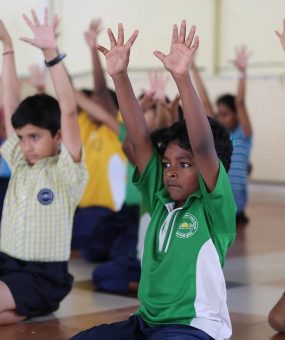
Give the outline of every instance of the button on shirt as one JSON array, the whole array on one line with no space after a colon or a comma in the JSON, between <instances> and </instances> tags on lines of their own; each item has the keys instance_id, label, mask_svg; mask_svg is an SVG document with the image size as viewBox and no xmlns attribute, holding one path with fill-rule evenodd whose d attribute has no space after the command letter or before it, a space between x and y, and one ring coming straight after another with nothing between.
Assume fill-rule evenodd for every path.
<instances>
[{"instance_id":1,"label":"button on shirt","mask_svg":"<svg viewBox=\"0 0 285 340\"><path fill-rule=\"evenodd\" d=\"M20 149L18 136L14 135L8 139L1 147L1 154L8 163L12 174L5 199L1 224L0 250L13 257L28 261L41 261L45 262L56 261L65 261L69 259L73 217L75 209L83 193L89 175L82 160L76 164L63 144L61 147L61 151L58 155L41 160L32 166L27 163Z\"/></svg>"}]
</instances>

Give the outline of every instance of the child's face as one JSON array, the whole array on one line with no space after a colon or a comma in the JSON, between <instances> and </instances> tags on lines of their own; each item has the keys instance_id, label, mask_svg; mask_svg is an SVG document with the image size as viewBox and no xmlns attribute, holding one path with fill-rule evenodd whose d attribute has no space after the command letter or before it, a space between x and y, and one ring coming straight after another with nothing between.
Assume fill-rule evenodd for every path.
<instances>
[{"instance_id":1,"label":"child's face","mask_svg":"<svg viewBox=\"0 0 285 340\"><path fill-rule=\"evenodd\" d=\"M170 196L176 203L176 207L180 207L183 206L189 196L199 188L197 169L192 153L182 148L178 145L172 142L166 149L164 154L162 158L163 170L163 178L164 184Z\"/></svg>"},{"instance_id":2,"label":"child's face","mask_svg":"<svg viewBox=\"0 0 285 340\"><path fill-rule=\"evenodd\" d=\"M23 127L15 130L20 140L19 144L27 162L32 165L33 165L42 159L56 155L58 152L58 148L61 141L60 131L53 137L48 129L41 128L31 124L28 124Z\"/></svg>"},{"instance_id":3,"label":"child's face","mask_svg":"<svg viewBox=\"0 0 285 340\"><path fill-rule=\"evenodd\" d=\"M221 104L218 105L218 115L217 117L219 122L229 129L233 129L236 126L237 122L237 115L226 105L221 103Z\"/></svg>"}]
</instances>

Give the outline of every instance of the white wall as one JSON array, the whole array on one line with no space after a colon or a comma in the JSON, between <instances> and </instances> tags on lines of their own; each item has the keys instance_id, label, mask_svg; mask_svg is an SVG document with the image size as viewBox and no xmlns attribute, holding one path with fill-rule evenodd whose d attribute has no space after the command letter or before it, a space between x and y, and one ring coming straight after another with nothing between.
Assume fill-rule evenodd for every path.
<instances>
[{"instance_id":1,"label":"white wall","mask_svg":"<svg viewBox=\"0 0 285 340\"><path fill-rule=\"evenodd\" d=\"M254 128L254 145L252 159L254 168L253 179L285 182L285 153L282 147L285 143L284 129L285 125L285 55L274 32L275 28L281 31L283 17L285 17L285 0L204 0L200 1L192 0L88 0L0 0L0 13L14 39L18 70L21 75L27 74L27 66L36 60L42 60L40 53L34 48L26 45L18 40L19 36L31 34L20 15L33 7L42 12L45 5L49 4L54 12L58 13L61 18L59 44L61 51L67 52L66 63L78 86L92 86L92 81L88 74L91 70L91 61L89 52L83 38L83 33L92 18L102 17L104 28L110 27L115 30L118 22L124 22L127 37L138 27L140 33L132 52L130 64L130 73L136 92L139 93L140 89L147 86L147 69L162 67L152 54L153 50L158 49L168 51L173 23L179 23L182 18L196 24L201 42L196 62L204 71L202 72L213 103L218 95L225 92L236 92L236 74L228 60L233 57L234 46L245 42L253 53L249 66L248 105ZM102 32L98 43L109 46L106 32ZM174 84L170 82L168 86L169 95L173 96L176 92ZM222 73L213 76L215 62ZM216 19L220 27L219 36L215 35ZM215 8L220 8L220 16L215 17ZM112 85L108 77L108 82Z\"/></svg>"},{"instance_id":2,"label":"white wall","mask_svg":"<svg viewBox=\"0 0 285 340\"><path fill-rule=\"evenodd\" d=\"M43 18L43 10L50 2L47 0L0 0L0 18L4 23L9 32L12 37L14 45L14 49L17 57L16 60L17 70L19 75L23 75L27 74L28 70L28 66L37 61L43 61L42 54L37 48L31 46L26 43L19 40L20 37L33 37L31 30L27 26L22 16L24 14L30 16L30 11L33 7L39 14L39 18ZM2 58L0 58L0 66L2 69Z\"/></svg>"}]
</instances>

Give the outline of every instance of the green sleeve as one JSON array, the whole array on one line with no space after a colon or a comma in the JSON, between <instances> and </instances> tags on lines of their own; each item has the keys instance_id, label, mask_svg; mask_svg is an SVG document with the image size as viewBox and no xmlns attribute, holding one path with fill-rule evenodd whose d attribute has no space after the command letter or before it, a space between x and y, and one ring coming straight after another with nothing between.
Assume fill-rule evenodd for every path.
<instances>
[{"instance_id":1,"label":"green sleeve","mask_svg":"<svg viewBox=\"0 0 285 340\"><path fill-rule=\"evenodd\" d=\"M127 132L126 128L124 124L125 123L120 123L119 128L120 131L119 134L118 138L120 142L123 142L124 138L125 139Z\"/></svg>"},{"instance_id":2,"label":"green sleeve","mask_svg":"<svg viewBox=\"0 0 285 340\"><path fill-rule=\"evenodd\" d=\"M236 233L236 207L230 183L225 169L221 161L219 164L219 172L216 185L213 191L209 192L203 179L200 175L199 178L199 183L204 203L206 216L208 221L209 229L212 239L219 254L222 265L228 249L234 241Z\"/></svg>"},{"instance_id":3,"label":"green sleeve","mask_svg":"<svg viewBox=\"0 0 285 340\"><path fill-rule=\"evenodd\" d=\"M164 187L163 182L163 175L162 170L163 172L161 161L157 153L154 152L148 162L142 174L141 175L136 167L133 176L133 182L138 188L142 194L143 199L146 204L148 210L151 215L154 210L156 199L156 193Z\"/></svg>"}]
</instances>

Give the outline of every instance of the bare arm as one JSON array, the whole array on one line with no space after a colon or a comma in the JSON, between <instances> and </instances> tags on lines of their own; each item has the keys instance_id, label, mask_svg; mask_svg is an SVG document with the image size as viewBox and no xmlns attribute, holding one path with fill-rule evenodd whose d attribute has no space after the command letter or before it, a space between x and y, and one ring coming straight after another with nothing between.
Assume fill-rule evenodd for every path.
<instances>
[{"instance_id":1,"label":"bare arm","mask_svg":"<svg viewBox=\"0 0 285 340\"><path fill-rule=\"evenodd\" d=\"M93 77L93 92L92 99L98 103L103 106L106 111L116 117L118 110L114 104L106 84L105 73L102 66L97 48L97 40L98 36L102 29L101 27L101 23L100 19L96 19L91 21L89 29L85 34L85 39L90 49L92 57Z\"/></svg>"},{"instance_id":2,"label":"bare arm","mask_svg":"<svg viewBox=\"0 0 285 340\"><path fill-rule=\"evenodd\" d=\"M49 70L58 100L61 112L61 125L62 139L63 143L71 155L75 162L79 162L81 158L81 145L80 134L77 116L77 108L73 93L73 90L63 62L59 62L53 66L49 67ZM57 24L57 17L55 16L51 25L48 22L48 11L46 7L45 12L44 24L41 25L34 11L32 10L33 23L28 17L24 15L24 18L27 24L31 29L34 34L34 39L26 38L21 38L21 40L27 42L43 51L43 54L46 61L51 61L58 55L55 35L55 31Z\"/></svg>"},{"instance_id":3,"label":"bare arm","mask_svg":"<svg viewBox=\"0 0 285 340\"><path fill-rule=\"evenodd\" d=\"M14 130L11 123L11 118L20 101L20 83L16 71L15 59L13 49L13 45L12 40L2 21L0 21L0 39L3 45L3 52L2 77L2 87L3 105L5 126L6 132L6 136L8 137L14 133Z\"/></svg>"},{"instance_id":4,"label":"bare arm","mask_svg":"<svg viewBox=\"0 0 285 340\"><path fill-rule=\"evenodd\" d=\"M108 33L112 49L108 50L102 46L98 46L98 49L105 55L107 64L107 69L114 82L115 87L120 109L125 123L129 138L136 156L135 162L140 173L142 173L152 153L152 146L145 121L144 116L133 91L127 72L129 58L131 47L135 40L138 34L136 30L125 44L124 41L124 32L122 24L118 24L118 39L116 40L111 30L108 28Z\"/></svg>"},{"instance_id":5,"label":"bare arm","mask_svg":"<svg viewBox=\"0 0 285 340\"><path fill-rule=\"evenodd\" d=\"M186 21L183 19L179 33L176 25L174 25L172 38L171 49L168 56L159 51L153 52L163 63L165 67L171 74L177 85L181 99L190 142L197 167L205 182L209 190L212 191L216 184L218 174L219 166L218 158L216 152L212 132L206 115L193 86L188 70L194 54L198 47L199 43L198 36L194 40L195 32L195 26L192 26L190 32L186 39Z\"/></svg>"},{"instance_id":6,"label":"bare arm","mask_svg":"<svg viewBox=\"0 0 285 340\"><path fill-rule=\"evenodd\" d=\"M277 31L275 31L275 32L279 39L282 47L285 53L285 17L283 20L283 32L281 33Z\"/></svg>"},{"instance_id":7,"label":"bare arm","mask_svg":"<svg viewBox=\"0 0 285 340\"><path fill-rule=\"evenodd\" d=\"M247 62L249 57L249 53L247 51L245 46L240 47L242 48L236 50L236 58L232 61L240 73L238 84L238 88L236 98L236 105L238 117L239 122L246 136L249 137L252 135L252 128L250 120L245 101L246 93L247 68Z\"/></svg>"},{"instance_id":8,"label":"bare arm","mask_svg":"<svg viewBox=\"0 0 285 340\"><path fill-rule=\"evenodd\" d=\"M215 113L213 109L213 107L210 101L206 88L200 75L199 71L196 66L196 65L194 61L191 66L192 75L198 92L198 94L203 106L204 106L206 113L211 117L215 117Z\"/></svg>"},{"instance_id":9,"label":"bare arm","mask_svg":"<svg viewBox=\"0 0 285 340\"><path fill-rule=\"evenodd\" d=\"M45 73L46 70L42 68L39 64L35 63L33 63L28 67L29 71L29 77L27 81L28 83L36 89L37 93L38 93L42 94L46 92L45 80L46 72Z\"/></svg>"},{"instance_id":10,"label":"bare arm","mask_svg":"<svg viewBox=\"0 0 285 340\"><path fill-rule=\"evenodd\" d=\"M77 104L85 111L92 116L101 123L102 123L108 126L112 131L118 135L119 135L120 131L120 128L119 123L116 118L111 115L100 105L91 100L80 91L75 89L74 93Z\"/></svg>"}]
</instances>

